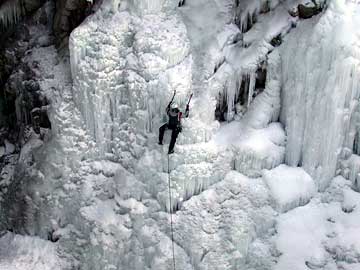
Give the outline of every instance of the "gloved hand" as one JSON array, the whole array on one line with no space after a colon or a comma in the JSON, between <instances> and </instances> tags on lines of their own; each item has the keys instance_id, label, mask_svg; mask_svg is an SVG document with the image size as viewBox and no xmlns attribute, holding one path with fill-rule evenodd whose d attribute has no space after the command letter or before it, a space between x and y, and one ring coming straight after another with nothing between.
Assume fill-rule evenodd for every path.
<instances>
[{"instance_id":1,"label":"gloved hand","mask_svg":"<svg viewBox=\"0 0 360 270\"><path fill-rule=\"evenodd\" d=\"M189 111L189 105L187 103L186 108L186 110Z\"/></svg>"},{"instance_id":2,"label":"gloved hand","mask_svg":"<svg viewBox=\"0 0 360 270\"><path fill-rule=\"evenodd\" d=\"M180 134L182 131L182 126L180 125L177 126L177 130Z\"/></svg>"}]
</instances>

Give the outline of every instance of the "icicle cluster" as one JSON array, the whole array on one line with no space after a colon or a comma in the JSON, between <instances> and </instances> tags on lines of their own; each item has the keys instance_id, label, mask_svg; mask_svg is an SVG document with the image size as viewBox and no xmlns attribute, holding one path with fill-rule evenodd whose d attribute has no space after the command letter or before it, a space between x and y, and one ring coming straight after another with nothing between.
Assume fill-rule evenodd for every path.
<instances>
[{"instance_id":1,"label":"icicle cluster","mask_svg":"<svg viewBox=\"0 0 360 270\"><path fill-rule=\"evenodd\" d=\"M4 3L0 5L0 28L5 29L17 23L20 19L24 11L22 7L21 0L9 0L4 2Z\"/></svg>"},{"instance_id":2,"label":"icicle cluster","mask_svg":"<svg viewBox=\"0 0 360 270\"><path fill-rule=\"evenodd\" d=\"M256 71L248 73L236 72L228 79L225 91L225 95L227 108L227 118L226 116L227 121L231 121L234 117L234 115L236 104L240 102L240 95L242 95L245 103L240 105L247 107L249 107L252 101L254 96L256 77Z\"/></svg>"},{"instance_id":3,"label":"icicle cluster","mask_svg":"<svg viewBox=\"0 0 360 270\"><path fill-rule=\"evenodd\" d=\"M256 21L259 14L262 13L269 11L269 10L274 8L278 5L280 1L278 0L239 0L238 5L236 9L235 21L242 33L243 32L244 33L248 31Z\"/></svg>"},{"instance_id":4,"label":"icicle cluster","mask_svg":"<svg viewBox=\"0 0 360 270\"><path fill-rule=\"evenodd\" d=\"M166 0L132 0L130 1L132 4L134 8L135 6L136 11L141 14L146 14L155 13L159 12L162 8Z\"/></svg>"}]
</instances>

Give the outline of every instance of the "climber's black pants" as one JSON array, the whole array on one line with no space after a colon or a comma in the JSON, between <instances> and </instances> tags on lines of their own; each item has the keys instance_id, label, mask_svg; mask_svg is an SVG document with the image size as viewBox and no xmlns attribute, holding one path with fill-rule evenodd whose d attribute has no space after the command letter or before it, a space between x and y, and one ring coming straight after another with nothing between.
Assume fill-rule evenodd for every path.
<instances>
[{"instance_id":1,"label":"climber's black pants","mask_svg":"<svg viewBox=\"0 0 360 270\"><path fill-rule=\"evenodd\" d=\"M183 6L184 4L185 6L185 0L180 0L178 6L179 7Z\"/></svg>"},{"instance_id":2,"label":"climber's black pants","mask_svg":"<svg viewBox=\"0 0 360 270\"><path fill-rule=\"evenodd\" d=\"M180 131L177 127L171 126L167 123L163 125L159 128L159 143L162 143L165 131L165 130L169 129L172 130L171 140L169 146L169 152L172 151L175 145L176 140L178 135Z\"/></svg>"}]
</instances>

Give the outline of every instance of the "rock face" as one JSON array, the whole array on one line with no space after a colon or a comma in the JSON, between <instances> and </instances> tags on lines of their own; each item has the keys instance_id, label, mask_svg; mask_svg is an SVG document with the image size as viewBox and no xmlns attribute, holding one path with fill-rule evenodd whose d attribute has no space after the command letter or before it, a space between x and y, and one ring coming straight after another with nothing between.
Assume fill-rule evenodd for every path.
<instances>
[{"instance_id":1,"label":"rock face","mask_svg":"<svg viewBox=\"0 0 360 270\"><path fill-rule=\"evenodd\" d=\"M29 33L29 29L22 25L19 29L18 34L22 39L7 43L6 51L1 56L1 83L0 98L1 102L0 113L0 123L4 126L13 131L13 135L11 139L15 142L19 137L22 137L25 126L30 126L40 134L40 127L46 128L50 128L50 124L46 112L46 107L48 103L46 99L40 92L39 84L36 80L36 67L37 63L24 63L22 59L31 48L35 39L28 40Z\"/></svg>"},{"instance_id":2,"label":"rock face","mask_svg":"<svg viewBox=\"0 0 360 270\"><path fill-rule=\"evenodd\" d=\"M46 3L56 2L55 14L51 14L54 19L53 29L56 37L57 46L61 49L66 49L68 44L68 37L73 29L79 25L92 11L93 5L97 1L83 0L69 0L63 1L59 0L55 1L43 0L10 0L6 1L0 1L0 32L1 34L0 41L6 40L9 37L16 32L16 24L23 19L29 17ZM40 21L45 17L39 17ZM47 23L43 21L39 23Z\"/></svg>"},{"instance_id":3,"label":"rock face","mask_svg":"<svg viewBox=\"0 0 360 270\"><path fill-rule=\"evenodd\" d=\"M52 24L50 19L51 5L47 4L33 14L32 18L28 18L26 24L20 24L15 27L9 32L10 36L5 42L1 42L0 53L0 197L4 195L8 192L7 184L12 181L12 176L15 171L15 164L18 164L20 150L33 134L39 138L43 138L51 126L48 116L48 101L40 89L39 82L40 82L37 62L28 59L35 47L42 48L51 44L52 37L47 38L47 43L42 38ZM35 6L28 7L29 10Z\"/></svg>"},{"instance_id":4,"label":"rock face","mask_svg":"<svg viewBox=\"0 0 360 270\"><path fill-rule=\"evenodd\" d=\"M65 0L67 1L60 0L56 0L56 11L54 19L54 23L53 27L57 45L61 49L67 48L68 43L68 38L72 30L78 26L91 12L92 2L85 0Z\"/></svg>"},{"instance_id":5,"label":"rock face","mask_svg":"<svg viewBox=\"0 0 360 270\"><path fill-rule=\"evenodd\" d=\"M8 102L13 102L16 116L16 126L11 128L19 129L22 134L24 126L30 125L36 133L40 133L40 127L47 128L51 127L46 111L48 103L45 97L41 94L38 82L33 79L34 74L30 68L25 65L21 65L18 72L12 74L8 82L5 87L6 95L9 96Z\"/></svg>"},{"instance_id":6,"label":"rock face","mask_svg":"<svg viewBox=\"0 0 360 270\"><path fill-rule=\"evenodd\" d=\"M30 13L35 11L41 7L46 1L47 0L24 0L22 3L24 7L26 13Z\"/></svg>"},{"instance_id":7,"label":"rock face","mask_svg":"<svg viewBox=\"0 0 360 270\"><path fill-rule=\"evenodd\" d=\"M310 18L315 15L319 14L322 10L322 9L318 4L308 5L300 4L299 3L298 8L299 17L303 19L307 19Z\"/></svg>"},{"instance_id":8,"label":"rock face","mask_svg":"<svg viewBox=\"0 0 360 270\"><path fill-rule=\"evenodd\" d=\"M0 40L4 40L8 37L15 31L15 27L17 23L27 16L33 13L38 10L42 6L43 6L46 0L5 0L0 2L0 31L1 35Z\"/></svg>"}]
</instances>

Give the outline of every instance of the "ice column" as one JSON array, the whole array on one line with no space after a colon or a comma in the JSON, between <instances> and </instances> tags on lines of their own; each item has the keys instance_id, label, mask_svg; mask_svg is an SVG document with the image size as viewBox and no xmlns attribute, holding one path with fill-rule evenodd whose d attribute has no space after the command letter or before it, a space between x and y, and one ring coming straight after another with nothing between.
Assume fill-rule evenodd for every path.
<instances>
[{"instance_id":1,"label":"ice column","mask_svg":"<svg viewBox=\"0 0 360 270\"><path fill-rule=\"evenodd\" d=\"M302 166L316 181L320 190L324 189L335 174L342 147L352 143L347 142L346 138L351 129L350 120L354 112L354 106L359 98L360 62L359 31L359 17L357 9L344 1L333 1L319 21L305 21L296 29L289 34L287 41L282 48L283 86L281 120L286 126L288 139L286 155L286 162L293 166Z\"/></svg>"}]
</instances>

